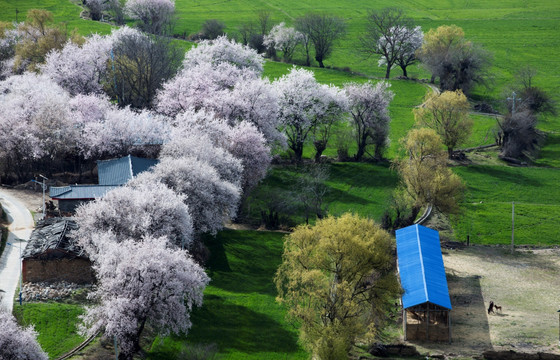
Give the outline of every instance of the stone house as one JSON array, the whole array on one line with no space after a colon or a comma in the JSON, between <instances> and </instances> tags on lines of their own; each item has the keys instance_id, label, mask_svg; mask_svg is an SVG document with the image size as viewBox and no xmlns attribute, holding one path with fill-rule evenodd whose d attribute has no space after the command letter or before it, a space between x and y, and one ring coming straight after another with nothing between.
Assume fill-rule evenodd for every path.
<instances>
[{"instance_id":1,"label":"stone house","mask_svg":"<svg viewBox=\"0 0 560 360\"><path fill-rule=\"evenodd\" d=\"M22 270L23 282L57 282L62 280L79 284L92 283L95 279L90 260L84 250L80 248L69 234L72 230L76 230L78 226L72 218L49 218L38 222L36 227L32 234L22 255Z\"/></svg>"}]
</instances>

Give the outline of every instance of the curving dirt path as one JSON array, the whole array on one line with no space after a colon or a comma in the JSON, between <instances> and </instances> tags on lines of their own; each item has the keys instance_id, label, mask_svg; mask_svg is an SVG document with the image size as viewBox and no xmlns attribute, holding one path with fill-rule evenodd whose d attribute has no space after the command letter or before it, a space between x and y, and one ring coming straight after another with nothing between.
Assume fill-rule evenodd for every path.
<instances>
[{"instance_id":1,"label":"curving dirt path","mask_svg":"<svg viewBox=\"0 0 560 360\"><path fill-rule=\"evenodd\" d=\"M32 216L25 203L21 201L16 194L12 191L0 189L0 201L10 223L9 228L8 243L0 259L0 308L6 309L11 313L14 304L13 300L20 276L20 268L21 264L20 257L20 250L23 251L34 227L34 222Z\"/></svg>"}]
</instances>

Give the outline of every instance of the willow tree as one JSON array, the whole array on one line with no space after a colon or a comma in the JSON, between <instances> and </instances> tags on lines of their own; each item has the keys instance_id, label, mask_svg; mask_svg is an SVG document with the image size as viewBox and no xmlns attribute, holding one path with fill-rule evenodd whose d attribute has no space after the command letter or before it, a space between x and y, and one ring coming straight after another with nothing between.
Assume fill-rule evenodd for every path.
<instances>
[{"instance_id":1,"label":"willow tree","mask_svg":"<svg viewBox=\"0 0 560 360\"><path fill-rule=\"evenodd\" d=\"M440 136L443 143L447 148L449 157L451 156L455 147L460 144L465 142L470 136L473 123L469 116L470 106L466 97L460 89L456 91L446 91L441 94L433 93L427 96L423 107L414 110L414 114L418 124L431 128Z\"/></svg>"},{"instance_id":2,"label":"willow tree","mask_svg":"<svg viewBox=\"0 0 560 360\"><path fill-rule=\"evenodd\" d=\"M394 271L393 242L389 234L371 220L362 218L351 214L344 214L340 218L330 217L320 220L312 227L306 225L298 226L294 232L287 236L284 246L283 261L278 270L275 279L279 295L278 299L289 307L288 317L301 324L300 335L302 342L313 354L316 359L338 359L347 358L352 346L359 339L373 339L387 320L394 300L399 292L399 285Z\"/></svg>"},{"instance_id":3,"label":"willow tree","mask_svg":"<svg viewBox=\"0 0 560 360\"><path fill-rule=\"evenodd\" d=\"M458 175L454 174L447 166L447 157L440 138L434 130L426 128L412 129L403 141L404 149L407 154L396 162L404 191L408 196L412 212L411 220L415 218L423 206L430 205L445 213L452 213L458 211L458 203L463 191L464 187Z\"/></svg>"}]
</instances>

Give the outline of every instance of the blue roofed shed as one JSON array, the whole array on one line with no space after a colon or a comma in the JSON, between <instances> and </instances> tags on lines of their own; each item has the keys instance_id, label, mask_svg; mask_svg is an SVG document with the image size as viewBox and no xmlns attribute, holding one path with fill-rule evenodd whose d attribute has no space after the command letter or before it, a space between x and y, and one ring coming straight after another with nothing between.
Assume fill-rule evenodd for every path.
<instances>
[{"instance_id":1,"label":"blue roofed shed","mask_svg":"<svg viewBox=\"0 0 560 360\"><path fill-rule=\"evenodd\" d=\"M451 341L450 311L452 308L449 295L447 282L439 238L439 233L435 230L416 224L396 231L398 267L401 284L404 292L402 296L403 310L403 324L405 336L405 340L414 340Z\"/></svg>"}]
</instances>

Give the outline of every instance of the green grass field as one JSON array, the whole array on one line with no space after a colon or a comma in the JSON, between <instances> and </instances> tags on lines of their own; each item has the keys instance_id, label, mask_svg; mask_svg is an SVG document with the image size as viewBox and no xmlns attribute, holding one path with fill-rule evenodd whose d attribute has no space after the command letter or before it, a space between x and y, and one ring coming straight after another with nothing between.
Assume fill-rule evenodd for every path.
<instances>
[{"instance_id":1,"label":"green grass field","mask_svg":"<svg viewBox=\"0 0 560 360\"><path fill-rule=\"evenodd\" d=\"M85 339L77 334L77 330L76 326L79 321L78 316L83 313L83 309L81 305L76 305L57 303L25 303L23 306L15 305L13 312L21 325L26 326L33 325L38 334L38 341L41 346L48 354L50 359L55 359L69 351L81 343Z\"/></svg>"},{"instance_id":2,"label":"green grass field","mask_svg":"<svg viewBox=\"0 0 560 360\"><path fill-rule=\"evenodd\" d=\"M509 244L511 240L512 214L512 202L515 202L515 228L514 232L516 244L554 245L560 244L560 235L558 231L558 224L560 220L560 170L552 168L528 168L497 166L469 166L453 168L455 172L465 181L467 188L461 216L453 222L455 227L457 240L466 241L466 235L470 233L471 242L479 244Z\"/></svg>"},{"instance_id":3,"label":"green grass field","mask_svg":"<svg viewBox=\"0 0 560 360\"><path fill-rule=\"evenodd\" d=\"M210 250L211 256L207 265L208 273L212 280L210 285L206 288L203 307L194 311L192 317L193 326L186 337L173 336L155 340L149 353L148 359L173 359L188 346L194 344L215 344L219 348L218 359L252 359L256 360L265 359L275 360L294 359L308 359L308 354L299 346L297 329L285 321L285 310L275 301L276 291L273 281L274 274L281 261L284 233L246 231L222 231L214 238L207 239L206 243Z\"/></svg>"},{"instance_id":4,"label":"green grass field","mask_svg":"<svg viewBox=\"0 0 560 360\"><path fill-rule=\"evenodd\" d=\"M365 5L360 1L348 0L344 1L278 0L257 1L247 0L236 0L217 3L211 0L177 0L176 4L178 19L175 32L195 33L206 19L218 19L224 22L229 33L235 33L239 25L245 22L256 20L255 12L259 10L267 10L271 12L274 22L284 21L291 25L294 19L308 12L313 11L335 14L345 19L348 26L346 37L334 51L331 59L326 61L326 66L349 67L355 71L381 77L385 71L377 67L377 59L365 60L355 52L358 37L364 26L368 8L380 9L389 6L401 7L425 30L445 24L453 24L463 27L468 38L481 44L494 54L494 65L491 71L495 78L496 89L489 92L493 96L498 96L504 84L511 80L512 76L521 65L529 64L536 67L540 72L537 84L557 95L560 84L560 75L555 71L558 64L557 57L560 39L557 35L560 18L560 8L556 0L543 0L527 2L522 0L490 1L481 0L467 1L439 0L432 1L422 0L412 2L403 0L391 1L380 1ZM411 76L427 77L425 72L419 69L411 69ZM397 76L400 72L395 70L393 74ZM485 90L480 89L479 93L484 94Z\"/></svg>"},{"instance_id":5,"label":"green grass field","mask_svg":"<svg viewBox=\"0 0 560 360\"><path fill-rule=\"evenodd\" d=\"M9 22L16 21L16 8L19 13L17 20L21 22L25 20L27 11L31 9L44 9L53 13L55 23L61 23L70 31L77 29L80 34L85 36L94 33L105 34L110 32L111 26L108 24L95 21L80 19L81 7L69 0L6 0L0 0L0 21L5 21Z\"/></svg>"}]
</instances>

